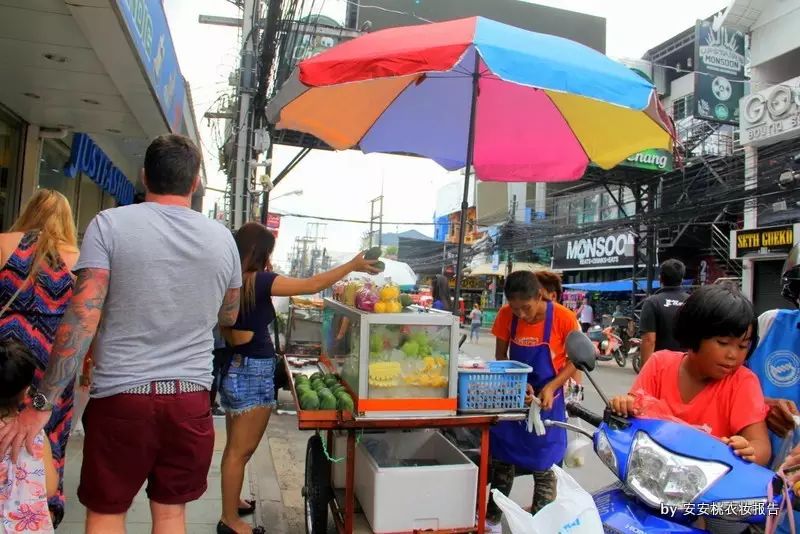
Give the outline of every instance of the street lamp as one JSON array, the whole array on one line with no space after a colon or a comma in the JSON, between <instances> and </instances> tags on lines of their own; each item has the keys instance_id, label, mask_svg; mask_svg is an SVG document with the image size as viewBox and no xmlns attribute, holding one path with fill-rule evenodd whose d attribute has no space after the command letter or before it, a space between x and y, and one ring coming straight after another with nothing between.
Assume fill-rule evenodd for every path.
<instances>
[{"instance_id":1,"label":"street lamp","mask_svg":"<svg viewBox=\"0 0 800 534\"><path fill-rule=\"evenodd\" d=\"M299 196L303 195L304 191L302 189L298 189L298 190L291 191L271 198L272 201L285 197L294 195Z\"/></svg>"},{"instance_id":2,"label":"street lamp","mask_svg":"<svg viewBox=\"0 0 800 534\"><path fill-rule=\"evenodd\" d=\"M261 223L266 225L268 216L269 202L285 197L295 195L299 196L303 194L303 190L299 189L297 190L291 191L277 196L272 198L269 197L269 191L264 191L263 196L263 200L261 210Z\"/></svg>"}]
</instances>

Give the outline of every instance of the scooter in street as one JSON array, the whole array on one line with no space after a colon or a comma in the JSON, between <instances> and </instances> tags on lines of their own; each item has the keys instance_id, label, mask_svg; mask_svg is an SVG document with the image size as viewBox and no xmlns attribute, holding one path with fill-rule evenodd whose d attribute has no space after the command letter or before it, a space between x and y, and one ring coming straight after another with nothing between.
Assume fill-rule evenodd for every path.
<instances>
[{"instance_id":1,"label":"scooter in street","mask_svg":"<svg viewBox=\"0 0 800 534\"><path fill-rule=\"evenodd\" d=\"M628 351L627 358L631 360L632 366L637 375L640 371L642 366L641 347L641 338L632 338L628 341L630 346Z\"/></svg>"},{"instance_id":2,"label":"scooter in street","mask_svg":"<svg viewBox=\"0 0 800 534\"><path fill-rule=\"evenodd\" d=\"M565 422L544 420L545 426L558 426L590 437L598 456L620 481L593 494L605 532L622 532L638 534L680 534L713 532L705 529L710 524L761 524L781 509L782 504L797 508L798 501L774 472L764 467L740 459L720 440L699 429L676 421L639 417L625 418L614 414L607 408L601 416L576 403L569 403L567 413L597 427L593 433ZM571 362L587 376L608 407L608 399L591 376L596 360L594 344L584 335L573 331L566 340L567 354ZM770 486L775 497L770 497Z\"/></svg>"},{"instance_id":3,"label":"scooter in street","mask_svg":"<svg viewBox=\"0 0 800 534\"><path fill-rule=\"evenodd\" d=\"M587 335L595 347L597 360L602 361L610 361L614 360L619 367L624 367L626 363L626 357L623 351L623 341L621 337L616 334L616 330L612 325L604 328L599 325L594 325L588 329Z\"/></svg>"}]
</instances>

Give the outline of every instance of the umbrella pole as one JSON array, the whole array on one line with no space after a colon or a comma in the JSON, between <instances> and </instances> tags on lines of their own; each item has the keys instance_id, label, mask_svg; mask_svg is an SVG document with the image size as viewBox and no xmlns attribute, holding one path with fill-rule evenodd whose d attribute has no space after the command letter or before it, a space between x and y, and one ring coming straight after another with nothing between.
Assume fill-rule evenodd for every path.
<instances>
[{"instance_id":1,"label":"umbrella pole","mask_svg":"<svg viewBox=\"0 0 800 534\"><path fill-rule=\"evenodd\" d=\"M467 151L463 196L462 198L457 256L454 308L454 313L458 314L460 307L460 297L463 273L463 267L462 263L464 243L466 230L468 203L468 196L474 153L476 112L479 89L480 67L480 58L476 49L474 70L472 74L473 80Z\"/></svg>"}]
</instances>

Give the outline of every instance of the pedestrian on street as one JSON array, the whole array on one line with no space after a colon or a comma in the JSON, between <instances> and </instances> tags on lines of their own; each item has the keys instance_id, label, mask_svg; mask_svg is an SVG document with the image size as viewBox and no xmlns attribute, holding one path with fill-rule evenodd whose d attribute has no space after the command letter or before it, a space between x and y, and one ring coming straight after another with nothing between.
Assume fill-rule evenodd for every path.
<instances>
[{"instance_id":1,"label":"pedestrian on street","mask_svg":"<svg viewBox=\"0 0 800 534\"><path fill-rule=\"evenodd\" d=\"M34 387L39 387L44 369L48 363L57 328L63 317L73 290L72 269L78 259L77 234L69 202L61 193L41 188L30 199L9 232L0 234L0 253L3 266L0 270L0 307L8 307L0 318L0 342L15 340L24 344L35 355L38 367L33 382ZM58 491L48 500L55 527L61 522L64 514L63 474L66 448L73 421L74 381L65 385L58 395L52 396L52 410L47 412L44 426L58 471ZM0 456L6 449L0 442Z\"/></svg>"},{"instance_id":2,"label":"pedestrian on street","mask_svg":"<svg viewBox=\"0 0 800 534\"><path fill-rule=\"evenodd\" d=\"M314 294L324 290L354 271L378 274L373 260L365 260L362 253L346 264L307 279L291 278L273 273L270 258L275 246L275 235L259 223L247 223L236 232L235 240L241 264L243 285L239 315L235 324L221 330L232 355L221 370L220 399L226 415L227 440L221 464L222 516L217 526L218 534L237 534L264 533L263 527L254 528L239 517L240 499L245 467L264 435L275 401L274 382L276 354L268 328L276 316L272 301L273 295L286 297Z\"/></svg>"},{"instance_id":3,"label":"pedestrian on street","mask_svg":"<svg viewBox=\"0 0 800 534\"><path fill-rule=\"evenodd\" d=\"M447 278L443 275L436 275L432 290L432 296L433 300L432 307L434 309L448 311L453 311L453 305L451 297L449 284Z\"/></svg>"},{"instance_id":4,"label":"pedestrian on street","mask_svg":"<svg viewBox=\"0 0 800 534\"><path fill-rule=\"evenodd\" d=\"M472 311L470 313L470 341L471 343L474 337L476 344L479 340L480 329L482 325L482 313L480 307L478 303L474 303Z\"/></svg>"},{"instance_id":5,"label":"pedestrian on street","mask_svg":"<svg viewBox=\"0 0 800 534\"><path fill-rule=\"evenodd\" d=\"M584 298L582 305L578 308L577 313L578 318L581 328L584 333L588 331L590 327L594 324L594 311L592 307L588 298Z\"/></svg>"},{"instance_id":6,"label":"pedestrian on street","mask_svg":"<svg viewBox=\"0 0 800 534\"><path fill-rule=\"evenodd\" d=\"M241 271L235 243L229 230L190 208L192 195L200 185L201 152L189 139L173 134L156 138L146 150L142 180L147 192L144 203L102 211L90 222L83 239L74 293L57 333L45 374L32 396L31 406L22 410L14 422L0 429L0 454L10 447L16 458L24 442L30 452L34 438L51 417L53 400L75 381L75 374L96 333L91 396L84 415L85 437L78 498L87 509L86 533L124 534L126 514L140 488L146 482L154 533L185 533L185 503L198 499L205 491L214 445L214 430L210 410L212 330L215 324L233 325L238 315Z\"/></svg>"},{"instance_id":7,"label":"pedestrian on street","mask_svg":"<svg viewBox=\"0 0 800 534\"><path fill-rule=\"evenodd\" d=\"M560 274L554 271L546 269L542 269L535 272L537 278L540 284L543 298L554 303L562 304L563 292L562 278ZM573 376L569 379L565 385L565 391L579 391L582 383L582 371L576 370Z\"/></svg>"},{"instance_id":8,"label":"pedestrian on street","mask_svg":"<svg viewBox=\"0 0 800 534\"><path fill-rule=\"evenodd\" d=\"M577 369L567 360L565 345L567 334L580 328L572 311L558 304L544 299L537 276L527 271L513 272L507 279L504 290L508 303L499 310L492 331L496 338L496 360L512 359L532 366L533 370L528 376L526 404L537 402L541 407L541 418L566 422L566 412L563 386ZM551 467L563 461L567 443L566 430L550 426L542 437L528 431L524 422L502 422L491 428L491 485L506 495L510 495L517 468L533 471L534 484L531 513L534 514L556 498L556 476ZM500 510L491 498L486 518L489 532L499 532Z\"/></svg>"},{"instance_id":9,"label":"pedestrian on street","mask_svg":"<svg viewBox=\"0 0 800 534\"><path fill-rule=\"evenodd\" d=\"M646 363L651 354L660 350L682 351L688 347L682 347L676 336L675 329L675 321L680 308L689 296L681 287L686 269L683 263L676 259L668 259L661 264L659 276L661 287L658 293L649 297L643 302L640 320L641 342L640 346L642 366Z\"/></svg>"},{"instance_id":10,"label":"pedestrian on street","mask_svg":"<svg viewBox=\"0 0 800 534\"><path fill-rule=\"evenodd\" d=\"M34 437L34 453L23 450L17 462L13 462L9 453L0 453L0 528L4 532L35 532L43 534L52 533L54 529L51 514L48 508L48 499L56 496L59 483L49 440L43 431ZM28 348L16 341L0 342L0 427L18 415L18 407L26 401L28 389L32 384L37 365L36 357Z\"/></svg>"}]
</instances>

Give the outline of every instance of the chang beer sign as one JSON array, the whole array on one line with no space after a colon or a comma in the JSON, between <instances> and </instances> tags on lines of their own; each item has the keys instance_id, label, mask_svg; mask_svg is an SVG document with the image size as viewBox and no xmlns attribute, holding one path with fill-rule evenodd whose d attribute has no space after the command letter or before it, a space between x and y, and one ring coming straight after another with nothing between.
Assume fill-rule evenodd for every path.
<instances>
[{"instance_id":1,"label":"chang beer sign","mask_svg":"<svg viewBox=\"0 0 800 534\"><path fill-rule=\"evenodd\" d=\"M711 20L703 20L696 23L695 36L695 116L700 119L728 124L739 124L739 102L745 92L745 37L743 33L733 29L720 26Z\"/></svg>"},{"instance_id":2,"label":"chang beer sign","mask_svg":"<svg viewBox=\"0 0 800 534\"><path fill-rule=\"evenodd\" d=\"M658 172L665 172L673 170L674 161L672 153L659 149L650 149L636 153L629 157L619 165L629 167Z\"/></svg>"}]
</instances>

